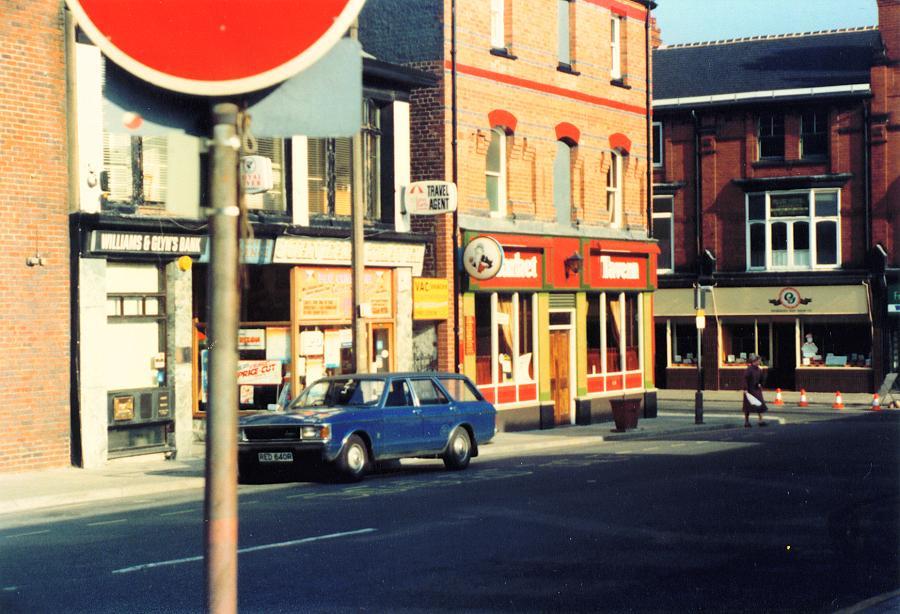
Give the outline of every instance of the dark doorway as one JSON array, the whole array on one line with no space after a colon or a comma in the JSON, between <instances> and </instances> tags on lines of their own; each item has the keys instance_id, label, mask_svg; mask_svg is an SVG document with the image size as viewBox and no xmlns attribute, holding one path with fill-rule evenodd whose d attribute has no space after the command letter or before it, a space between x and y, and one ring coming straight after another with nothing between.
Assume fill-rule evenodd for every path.
<instances>
[{"instance_id":1,"label":"dark doorway","mask_svg":"<svg viewBox=\"0 0 900 614\"><path fill-rule=\"evenodd\" d=\"M772 345L774 350L765 385L768 388L780 388L784 390L793 390L795 386L796 348L796 331L794 322L780 323L775 322L772 328L773 336Z\"/></svg>"},{"instance_id":2,"label":"dark doorway","mask_svg":"<svg viewBox=\"0 0 900 614\"><path fill-rule=\"evenodd\" d=\"M659 324L658 322L655 326L654 378L656 387L662 389L667 389L666 374L668 362L667 351L667 327L665 323Z\"/></svg>"}]
</instances>

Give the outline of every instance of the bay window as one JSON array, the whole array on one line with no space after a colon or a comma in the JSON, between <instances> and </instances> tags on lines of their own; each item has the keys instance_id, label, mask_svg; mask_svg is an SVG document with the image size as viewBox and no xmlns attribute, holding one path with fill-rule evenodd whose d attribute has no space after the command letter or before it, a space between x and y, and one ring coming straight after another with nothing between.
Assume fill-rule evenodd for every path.
<instances>
[{"instance_id":1,"label":"bay window","mask_svg":"<svg viewBox=\"0 0 900 614\"><path fill-rule=\"evenodd\" d=\"M839 264L839 191L831 189L782 192L753 193L747 195L747 253L748 269L804 269L834 267Z\"/></svg>"}]
</instances>

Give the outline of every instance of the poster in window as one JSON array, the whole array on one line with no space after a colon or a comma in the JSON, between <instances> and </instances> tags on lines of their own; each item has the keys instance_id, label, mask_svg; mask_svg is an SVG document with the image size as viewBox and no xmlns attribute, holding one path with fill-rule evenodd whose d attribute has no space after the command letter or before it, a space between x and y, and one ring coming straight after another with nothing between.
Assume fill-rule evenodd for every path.
<instances>
[{"instance_id":1,"label":"poster in window","mask_svg":"<svg viewBox=\"0 0 900 614\"><path fill-rule=\"evenodd\" d=\"M325 332L324 337L324 364L326 369L337 368L340 366L341 358L341 330L330 330Z\"/></svg>"},{"instance_id":2,"label":"poster in window","mask_svg":"<svg viewBox=\"0 0 900 614\"><path fill-rule=\"evenodd\" d=\"M323 358L308 358L306 362L306 385L309 386L317 380L325 376L324 362Z\"/></svg>"},{"instance_id":3,"label":"poster in window","mask_svg":"<svg viewBox=\"0 0 900 614\"><path fill-rule=\"evenodd\" d=\"M350 320L352 315L352 276L350 268L326 267L294 267L293 272L296 318L301 323L315 324ZM381 269L367 268L364 274L364 295L372 310L371 318L390 319L393 313L393 277L390 269Z\"/></svg>"},{"instance_id":4,"label":"poster in window","mask_svg":"<svg viewBox=\"0 0 900 614\"><path fill-rule=\"evenodd\" d=\"M265 329L266 341L266 360L279 360L286 363L290 358L290 337L288 328L280 327L268 327Z\"/></svg>"},{"instance_id":5,"label":"poster in window","mask_svg":"<svg viewBox=\"0 0 900 614\"><path fill-rule=\"evenodd\" d=\"M320 356L324 354L324 335L321 331L311 330L300 332L300 343L299 354L303 356Z\"/></svg>"},{"instance_id":6,"label":"poster in window","mask_svg":"<svg viewBox=\"0 0 900 614\"><path fill-rule=\"evenodd\" d=\"M266 347L266 329L259 328L247 329L239 329L238 350L264 350Z\"/></svg>"},{"instance_id":7,"label":"poster in window","mask_svg":"<svg viewBox=\"0 0 900 614\"><path fill-rule=\"evenodd\" d=\"M243 405L252 404L254 397L254 386L250 385L241 385L239 389L240 393L240 404Z\"/></svg>"}]
</instances>

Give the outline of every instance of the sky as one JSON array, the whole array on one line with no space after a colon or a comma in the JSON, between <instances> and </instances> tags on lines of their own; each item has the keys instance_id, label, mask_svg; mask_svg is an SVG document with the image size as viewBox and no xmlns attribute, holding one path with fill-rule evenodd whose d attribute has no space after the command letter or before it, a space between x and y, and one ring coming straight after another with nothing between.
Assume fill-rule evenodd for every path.
<instances>
[{"instance_id":1,"label":"sky","mask_svg":"<svg viewBox=\"0 0 900 614\"><path fill-rule=\"evenodd\" d=\"M667 45L745 37L758 35L794 33L852 27L877 25L877 0L656 0L657 7L653 12L661 29L663 43ZM698 15L707 15L699 20Z\"/></svg>"}]
</instances>

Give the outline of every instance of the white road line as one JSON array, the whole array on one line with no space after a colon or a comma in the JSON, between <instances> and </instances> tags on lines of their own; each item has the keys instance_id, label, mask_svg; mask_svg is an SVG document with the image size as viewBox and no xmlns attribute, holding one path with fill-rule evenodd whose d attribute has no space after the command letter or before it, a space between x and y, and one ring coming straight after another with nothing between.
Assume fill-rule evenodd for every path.
<instances>
[{"instance_id":1,"label":"white road line","mask_svg":"<svg viewBox=\"0 0 900 614\"><path fill-rule=\"evenodd\" d=\"M159 514L160 517L179 515L193 513L198 513L200 512L199 508L194 508L192 509L188 509L170 512L162 513Z\"/></svg>"},{"instance_id":2,"label":"white road line","mask_svg":"<svg viewBox=\"0 0 900 614\"><path fill-rule=\"evenodd\" d=\"M126 519L115 519L117 520L101 521L102 522L89 523L85 526L102 526L107 525L125 523L129 521Z\"/></svg>"},{"instance_id":3,"label":"white road line","mask_svg":"<svg viewBox=\"0 0 900 614\"><path fill-rule=\"evenodd\" d=\"M373 528L360 529L360 530L329 534L289 541L250 547L236 550L238 554L242 554L271 549L289 547L318 541L371 533L377 530ZM134 566L118 569L112 571L113 574L122 574L165 566L171 566L191 562L202 561L204 556L196 556L142 564Z\"/></svg>"},{"instance_id":4,"label":"white road line","mask_svg":"<svg viewBox=\"0 0 900 614\"><path fill-rule=\"evenodd\" d=\"M38 531L34 531L7 535L3 536L6 538L10 538L23 537L37 535L50 533L50 530L42 530Z\"/></svg>"}]
</instances>

